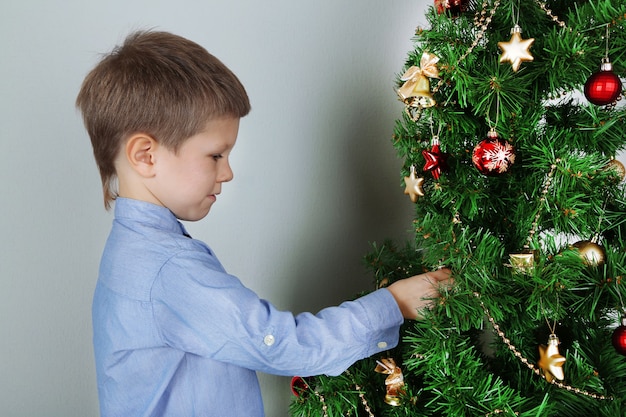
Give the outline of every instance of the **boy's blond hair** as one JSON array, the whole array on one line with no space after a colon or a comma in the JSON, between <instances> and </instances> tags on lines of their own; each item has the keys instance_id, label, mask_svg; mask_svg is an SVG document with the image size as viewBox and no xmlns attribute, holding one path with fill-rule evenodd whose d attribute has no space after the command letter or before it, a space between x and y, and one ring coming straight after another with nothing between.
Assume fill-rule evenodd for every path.
<instances>
[{"instance_id":1,"label":"boy's blond hair","mask_svg":"<svg viewBox=\"0 0 626 417\"><path fill-rule=\"evenodd\" d=\"M198 44L179 36L166 32L140 31L130 34L123 43L103 58L84 80L76 101L92 143L95 159L101 175L105 207L109 208L116 195L116 174L114 162L122 145L132 134L141 133L149 135L175 153L186 139L202 131L210 120L224 116L243 117L251 110L246 90L238 79L224 64Z\"/></svg>"}]
</instances>

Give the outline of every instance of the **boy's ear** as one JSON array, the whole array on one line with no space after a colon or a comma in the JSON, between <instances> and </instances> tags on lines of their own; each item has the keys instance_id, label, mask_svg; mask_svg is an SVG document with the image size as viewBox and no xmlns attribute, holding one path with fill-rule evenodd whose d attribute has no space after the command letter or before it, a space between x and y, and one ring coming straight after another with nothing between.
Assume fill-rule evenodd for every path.
<instances>
[{"instance_id":1,"label":"boy's ear","mask_svg":"<svg viewBox=\"0 0 626 417\"><path fill-rule=\"evenodd\" d=\"M133 135L127 140L125 148L125 155L130 166L140 175L146 177L150 177L154 175L155 152L158 146L158 144L155 139L148 135L142 133L138 133Z\"/></svg>"}]
</instances>

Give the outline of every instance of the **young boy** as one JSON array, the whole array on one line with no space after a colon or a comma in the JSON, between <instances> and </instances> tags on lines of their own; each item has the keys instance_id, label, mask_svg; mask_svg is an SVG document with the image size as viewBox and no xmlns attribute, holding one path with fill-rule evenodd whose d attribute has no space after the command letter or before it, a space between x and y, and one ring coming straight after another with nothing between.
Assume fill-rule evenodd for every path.
<instances>
[{"instance_id":1,"label":"young boy","mask_svg":"<svg viewBox=\"0 0 626 417\"><path fill-rule=\"evenodd\" d=\"M340 374L355 361L396 346L402 318L414 319L438 295L437 286L450 284L448 269L404 279L354 301L322 310L317 315L282 312L243 286L237 278L228 274L207 245L190 237L179 220L196 221L206 216L222 190L222 184L234 178L227 160L235 144L240 119L251 110L244 87L231 71L199 45L170 33L146 31L132 34L88 74L77 97L77 107L81 110L101 175L106 208L115 200L115 219L103 253L93 304L93 336L101 416L180 416L250 417L263 416L263 407L255 371L285 375Z\"/></svg>"}]
</instances>

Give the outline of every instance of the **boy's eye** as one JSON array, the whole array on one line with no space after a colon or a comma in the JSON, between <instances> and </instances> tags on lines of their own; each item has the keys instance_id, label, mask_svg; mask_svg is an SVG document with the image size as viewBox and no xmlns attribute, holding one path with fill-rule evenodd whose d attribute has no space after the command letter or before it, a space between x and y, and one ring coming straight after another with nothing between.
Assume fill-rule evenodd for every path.
<instances>
[{"instance_id":1,"label":"boy's eye","mask_svg":"<svg viewBox=\"0 0 626 417\"><path fill-rule=\"evenodd\" d=\"M224 157L222 156L224 155L218 154L214 155L212 155L212 158L216 161Z\"/></svg>"}]
</instances>

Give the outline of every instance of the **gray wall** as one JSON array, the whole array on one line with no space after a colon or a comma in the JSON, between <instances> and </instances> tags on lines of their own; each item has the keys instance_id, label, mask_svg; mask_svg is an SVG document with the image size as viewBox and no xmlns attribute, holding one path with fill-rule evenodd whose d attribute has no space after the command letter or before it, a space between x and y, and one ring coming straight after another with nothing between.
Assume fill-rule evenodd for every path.
<instances>
[{"instance_id":1,"label":"gray wall","mask_svg":"<svg viewBox=\"0 0 626 417\"><path fill-rule=\"evenodd\" d=\"M403 109L392 91L394 75L401 70L416 25L422 22L427 0L364 0L299 2L291 0L167 1L4 0L0 13L0 228L0 415L38 417L97 416L97 401L91 341L90 307L100 254L112 217L102 208L98 176L89 143L73 103L82 78L97 61L99 53L108 51L134 29L153 27L174 32L197 41L228 64L248 87L254 111L242 121L239 139L232 158L235 180L226 186L208 218L188 227L194 236L210 243L229 271L280 308L296 311L316 310L350 297L371 284L361 263L371 241L408 236L411 202L402 192L398 161L390 142L394 121ZM288 379L261 375L268 417L286 416L290 396Z\"/></svg>"}]
</instances>

